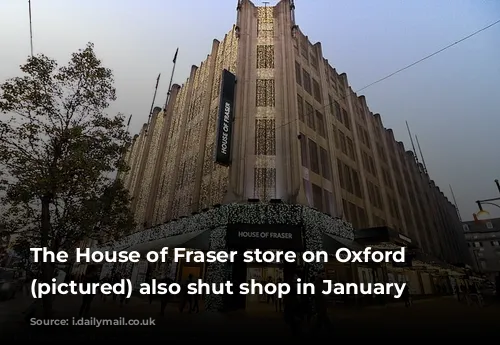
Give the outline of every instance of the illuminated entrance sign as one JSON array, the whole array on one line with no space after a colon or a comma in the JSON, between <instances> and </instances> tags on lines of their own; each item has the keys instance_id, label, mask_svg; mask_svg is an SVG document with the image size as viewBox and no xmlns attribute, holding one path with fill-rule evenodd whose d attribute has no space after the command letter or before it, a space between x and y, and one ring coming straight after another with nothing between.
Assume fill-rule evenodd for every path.
<instances>
[{"instance_id":1,"label":"illuminated entrance sign","mask_svg":"<svg viewBox=\"0 0 500 345\"><path fill-rule=\"evenodd\" d=\"M229 248L259 249L280 249L301 251L303 249L302 228L299 226L274 224L270 225L234 224L233 224L228 226L226 238L227 244Z\"/></svg>"}]
</instances>

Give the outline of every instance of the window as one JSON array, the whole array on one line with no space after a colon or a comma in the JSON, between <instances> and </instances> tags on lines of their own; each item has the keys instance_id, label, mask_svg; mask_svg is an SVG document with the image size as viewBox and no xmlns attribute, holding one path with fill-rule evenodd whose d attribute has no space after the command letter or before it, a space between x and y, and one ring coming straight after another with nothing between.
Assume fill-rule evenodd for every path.
<instances>
[{"instance_id":1,"label":"window","mask_svg":"<svg viewBox=\"0 0 500 345\"><path fill-rule=\"evenodd\" d=\"M307 60L308 60L309 54L309 44L307 40L308 39L303 38L301 41L301 55Z\"/></svg>"},{"instance_id":2,"label":"window","mask_svg":"<svg viewBox=\"0 0 500 345\"><path fill-rule=\"evenodd\" d=\"M367 152L361 151L362 161L364 170L369 172L369 168L368 157L366 153Z\"/></svg>"},{"instance_id":3,"label":"window","mask_svg":"<svg viewBox=\"0 0 500 345\"><path fill-rule=\"evenodd\" d=\"M370 172L371 172L373 176L377 177L377 172L374 161L373 157L369 156L369 160Z\"/></svg>"},{"instance_id":4,"label":"window","mask_svg":"<svg viewBox=\"0 0 500 345\"><path fill-rule=\"evenodd\" d=\"M303 84L304 90L310 94L311 94L312 90L311 89L311 81L309 73L307 71L303 70Z\"/></svg>"},{"instance_id":5,"label":"window","mask_svg":"<svg viewBox=\"0 0 500 345\"><path fill-rule=\"evenodd\" d=\"M351 138L347 137L346 139L347 147L347 154L354 162L356 159L356 157L354 149L354 144Z\"/></svg>"},{"instance_id":6,"label":"window","mask_svg":"<svg viewBox=\"0 0 500 345\"><path fill-rule=\"evenodd\" d=\"M322 101L321 93L319 84L314 78L313 81L313 93L315 100L321 103Z\"/></svg>"},{"instance_id":7,"label":"window","mask_svg":"<svg viewBox=\"0 0 500 345\"><path fill-rule=\"evenodd\" d=\"M324 191L324 211L329 214L333 213L332 212L331 208L332 208L333 199L333 195L332 193L325 190Z\"/></svg>"},{"instance_id":8,"label":"window","mask_svg":"<svg viewBox=\"0 0 500 345\"><path fill-rule=\"evenodd\" d=\"M345 188L344 177L343 170L343 166L342 162L338 159L337 160L337 165L339 181L341 186L341 188Z\"/></svg>"},{"instance_id":9,"label":"window","mask_svg":"<svg viewBox=\"0 0 500 345\"><path fill-rule=\"evenodd\" d=\"M328 152L322 147L320 147L320 155L322 170L322 174L325 179L330 180L331 180L331 174L330 161L328 156Z\"/></svg>"},{"instance_id":10,"label":"window","mask_svg":"<svg viewBox=\"0 0 500 345\"><path fill-rule=\"evenodd\" d=\"M342 152L345 154L347 154L347 147L346 140L345 136L343 132L339 130L338 132L339 136L340 147Z\"/></svg>"},{"instance_id":11,"label":"window","mask_svg":"<svg viewBox=\"0 0 500 345\"><path fill-rule=\"evenodd\" d=\"M274 68L274 46L272 45L258 45L257 48L257 68L259 69L270 68Z\"/></svg>"},{"instance_id":12,"label":"window","mask_svg":"<svg viewBox=\"0 0 500 345\"><path fill-rule=\"evenodd\" d=\"M499 241L491 241L491 245L494 246L499 246L499 244L500 246Z\"/></svg>"},{"instance_id":13,"label":"window","mask_svg":"<svg viewBox=\"0 0 500 345\"><path fill-rule=\"evenodd\" d=\"M320 136L325 137L325 127L323 114L316 110L316 129Z\"/></svg>"},{"instance_id":14,"label":"window","mask_svg":"<svg viewBox=\"0 0 500 345\"><path fill-rule=\"evenodd\" d=\"M364 134L366 146L371 149L371 145L369 135L367 131L365 130L364 129Z\"/></svg>"},{"instance_id":15,"label":"window","mask_svg":"<svg viewBox=\"0 0 500 345\"><path fill-rule=\"evenodd\" d=\"M297 95L297 100L298 116L300 121L304 122L304 109L303 98L299 95Z\"/></svg>"},{"instance_id":16,"label":"window","mask_svg":"<svg viewBox=\"0 0 500 345\"><path fill-rule=\"evenodd\" d=\"M334 106L333 99L331 95L328 95L329 101L329 107L331 115L335 116L334 115L335 113L334 110Z\"/></svg>"},{"instance_id":17,"label":"window","mask_svg":"<svg viewBox=\"0 0 500 345\"><path fill-rule=\"evenodd\" d=\"M350 120L348 116L347 111L344 109L342 109L343 121L344 119L344 124L346 127L346 128L350 130L351 129Z\"/></svg>"},{"instance_id":18,"label":"window","mask_svg":"<svg viewBox=\"0 0 500 345\"><path fill-rule=\"evenodd\" d=\"M314 207L321 211L323 210L323 205L322 188L315 184L312 184L313 200L313 207Z\"/></svg>"},{"instance_id":19,"label":"window","mask_svg":"<svg viewBox=\"0 0 500 345\"><path fill-rule=\"evenodd\" d=\"M305 116L307 123L307 124L310 128L315 129L314 122L314 111L313 106L306 101L305 104Z\"/></svg>"},{"instance_id":20,"label":"window","mask_svg":"<svg viewBox=\"0 0 500 345\"><path fill-rule=\"evenodd\" d=\"M307 150L307 140L306 136L302 133L300 133L300 137L301 155L302 166L309 168Z\"/></svg>"},{"instance_id":21,"label":"window","mask_svg":"<svg viewBox=\"0 0 500 345\"><path fill-rule=\"evenodd\" d=\"M368 226L368 223L366 213L364 209L360 207L357 207L357 211L359 223L359 227L362 228L364 228Z\"/></svg>"},{"instance_id":22,"label":"window","mask_svg":"<svg viewBox=\"0 0 500 345\"><path fill-rule=\"evenodd\" d=\"M332 127L333 129L333 134L335 146L338 150L339 147L339 141L338 136L337 129L334 124Z\"/></svg>"},{"instance_id":23,"label":"window","mask_svg":"<svg viewBox=\"0 0 500 345\"><path fill-rule=\"evenodd\" d=\"M305 179L303 179L303 185L307 200L309 205L313 204L312 203L311 196L311 187L309 181Z\"/></svg>"},{"instance_id":24,"label":"window","mask_svg":"<svg viewBox=\"0 0 500 345\"><path fill-rule=\"evenodd\" d=\"M487 267L486 261L481 261L481 265L482 269L486 269Z\"/></svg>"},{"instance_id":25,"label":"window","mask_svg":"<svg viewBox=\"0 0 500 345\"><path fill-rule=\"evenodd\" d=\"M359 197L362 198L362 191L359 176L358 172L354 170L352 170L352 179L354 190L354 194Z\"/></svg>"},{"instance_id":26,"label":"window","mask_svg":"<svg viewBox=\"0 0 500 345\"><path fill-rule=\"evenodd\" d=\"M296 81L298 85L302 85L302 76L301 72L302 72L300 64L297 62L295 62L295 67Z\"/></svg>"},{"instance_id":27,"label":"window","mask_svg":"<svg viewBox=\"0 0 500 345\"><path fill-rule=\"evenodd\" d=\"M311 167L311 171L315 172L316 174L320 174L319 167L318 152L317 145L313 140L309 139L308 138L309 150L310 161Z\"/></svg>"},{"instance_id":28,"label":"window","mask_svg":"<svg viewBox=\"0 0 500 345\"><path fill-rule=\"evenodd\" d=\"M344 175L346 188L345 188L349 193L353 194L353 187L351 174L351 170L349 166L344 164Z\"/></svg>"},{"instance_id":29,"label":"window","mask_svg":"<svg viewBox=\"0 0 500 345\"><path fill-rule=\"evenodd\" d=\"M493 229L493 226L491 222L489 221L487 222L486 223L486 227L489 229Z\"/></svg>"},{"instance_id":30,"label":"window","mask_svg":"<svg viewBox=\"0 0 500 345\"><path fill-rule=\"evenodd\" d=\"M316 53L316 52L310 54L310 61L312 66L317 70L318 70L318 59Z\"/></svg>"},{"instance_id":31,"label":"window","mask_svg":"<svg viewBox=\"0 0 500 345\"><path fill-rule=\"evenodd\" d=\"M469 226L467 224L463 224L463 230L465 231L469 231Z\"/></svg>"},{"instance_id":32,"label":"window","mask_svg":"<svg viewBox=\"0 0 500 345\"><path fill-rule=\"evenodd\" d=\"M349 210L350 222L353 224L354 228L359 228L359 221L358 221L356 205L350 202L348 204Z\"/></svg>"},{"instance_id":33,"label":"window","mask_svg":"<svg viewBox=\"0 0 500 345\"><path fill-rule=\"evenodd\" d=\"M342 116L340 108L340 104L336 101L334 103L335 111L335 115L338 121L342 123L343 122L342 120Z\"/></svg>"},{"instance_id":34,"label":"window","mask_svg":"<svg viewBox=\"0 0 500 345\"><path fill-rule=\"evenodd\" d=\"M346 220L350 219L349 214L348 202L344 199L342 199L343 216L343 219Z\"/></svg>"}]
</instances>

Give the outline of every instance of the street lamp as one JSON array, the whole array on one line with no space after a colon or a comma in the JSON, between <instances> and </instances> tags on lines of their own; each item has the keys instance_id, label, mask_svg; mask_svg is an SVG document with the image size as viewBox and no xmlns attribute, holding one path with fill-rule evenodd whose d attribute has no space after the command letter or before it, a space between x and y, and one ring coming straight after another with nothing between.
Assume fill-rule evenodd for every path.
<instances>
[{"instance_id":1,"label":"street lamp","mask_svg":"<svg viewBox=\"0 0 500 345\"><path fill-rule=\"evenodd\" d=\"M491 205L500 208L500 205L492 202L495 201L500 201L500 197L496 198L487 199L481 200L477 200L476 203L478 206L479 210L480 211L475 214L475 217L479 218L488 217L490 213L486 210L484 210L482 206L485 205ZM500 183L498 179L495 179L495 183L500 194Z\"/></svg>"}]
</instances>

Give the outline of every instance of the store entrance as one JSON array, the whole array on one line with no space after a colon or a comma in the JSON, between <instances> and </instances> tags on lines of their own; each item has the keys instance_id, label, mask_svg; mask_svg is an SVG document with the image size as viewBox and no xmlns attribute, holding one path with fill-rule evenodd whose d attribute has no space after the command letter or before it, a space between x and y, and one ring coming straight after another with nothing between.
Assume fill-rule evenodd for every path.
<instances>
[{"instance_id":1,"label":"store entrance","mask_svg":"<svg viewBox=\"0 0 500 345\"><path fill-rule=\"evenodd\" d=\"M276 264L255 264L247 264L247 282L253 280L264 285L268 283L276 283L284 281L284 272L283 265L278 263ZM246 295L246 310L252 312L265 312L276 311L279 307L279 301L276 295L268 294L264 293L252 294Z\"/></svg>"},{"instance_id":2,"label":"store entrance","mask_svg":"<svg viewBox=\"0 0 500 345\"><path fill-rule=\"evenodd\" d=\"M237 256L237 260L233 263L232 272L232 279L234 284L238 286L242 283L250 283L252 279L257 283L265 284L269 282L276 283L290 281L297 268L297 262L289 263L282 263L278 262L274 263L245 263L242 256ZM231 299L232 300L230 309L244 309L251 312L273 312L280 310L280 306L279 302L274 295L267 295L264 291L263 293L242 295L240 294L234 294ZM281 311L283 308L283 302L281 299Z\"/></svg>"}]
</instances>

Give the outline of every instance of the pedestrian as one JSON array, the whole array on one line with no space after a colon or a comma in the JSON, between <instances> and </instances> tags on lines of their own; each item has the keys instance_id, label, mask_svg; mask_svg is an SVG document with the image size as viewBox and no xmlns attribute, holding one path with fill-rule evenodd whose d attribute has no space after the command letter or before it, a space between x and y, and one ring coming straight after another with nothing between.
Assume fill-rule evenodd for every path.
<instances>
[{"instance_id":1,"label":"pedestrian","mask_svg":"<svg viewBox=\"0 0 500 345\"><path fill-rule=\"evenodd\" d=\"M268 293L266 297L267 303L268 305L271 301L271 303L274 303L274 294L272 294ZM268 275L267 284L272 284L273 282L272 278L273 277L269 276Z\"/></svg>"},{"instance_id":2,"label":"pedestrian","mask_svg":"<svg viewBox=\"0 0 500 345\"><path fill-rule=\"evenodd\" d=\"M403 290L402 296L405 303L405 307L408 308L411 306L411 299L410 292L408 284L406 284Z\"/></svg>"},{"instance_id":3,"label":"pedestrian","mask_svg":"<svg viewBox=\"0 0 500 345\"><path fill-rule=\"evenodd\" d=\"M277 291L274 298L275 302L275 306L276 312L282 312L282 305L283 297L278 295L278 293ZM280 278L278 278L277 282L279 286L282 282L282 279Z\"/></svg>"},{"instance_id":4,"label":"pedestrian","mask_svg":"<svg viewBox=\"0 0 500 345\"><path fill-rule=\"evenodd\" d=\"M300 335L300 329L298 319L298 314L300 313L300 309L299 302L296 289L298 276L295 274L292 278L288 280L291 289L289 293L284 296L284 318L285 322L290 328L293 334L297 336Z\"/></svg>"},{"instance_id":5,"label":"pedestrian","mask_svg":"<svg viewBox=\"0 0 500 345\"><path fill-rule=\"evenodd\" d=\"M90 312L90 307L94 297L94 294L91 294L92 291L89 287L88 291L89 293L83 295L82 302L79 313L79 317L88 316L89 310ZM83 279L83 283L86 284L98 283L99 282L99 278L95 266L90 266L87 268L87 272Z\"/></svg>"},{"instance_id":6,"label":"pedestrian","mask_svg":"<svg viewBox=\"0 0 500 345\"><path fill-rule=\"evenodd\" d=\"M199 303L200 295L197 293L196 293L192 295L192 306L190 310L190 312L199 313Z\"/></svg>"},{"instance_id":7,"label":"pedestrian","mask_svg":"<svg viewBox=\"0 0 500 345\"><path fill-rule=\"evenodd\" d=\"M496 296L499 301L500 299L500 272L499 272L496 278L495 284L496 290Z\"/></svg>"},{"instance_id":8,"label":"pedestrian","mask_svg":"<svg viewBox=\"0 0 500 345\"><path fill-rule=\"evenodd\" d=\"M189 313L191 313L192 305L192 297L193 296L188 293L188 286L193 280L193 275L191 274L190 273L186 281L182 286L181 291L181 301L180 305L179 310L181 314L188 303L188 309Z\"/></svg>"},{"instance_id":9,"label":"pedestrian","mask_svg":"<svg viewBox=\"0 0 500 345\"><path fill-rule=\"evenodd\" d=\"M323 329L321 328L329 329L331 325L330 319L328 315L328 310L327 301L325 297L322 292L323 290L323 282L324 278L323 274L318 274L314 284L315 286L314 303L316 311L316 329Z\"/></svg>"},{"instance_id":10,"label":"pedestrian","mask_svg":"<svg viewBox=\"0 0 500 345\"><path fill-rule=\"evenodd\" d=\"M169 290L169 285L174 281L167 277L164 277L161 281L162 283L166 283L168 288L166 293L161 296L160 301L160 315L163 316L164 316L165 309L167 305L170 300L171 296Z\"/></svg>"}]
</instances>

